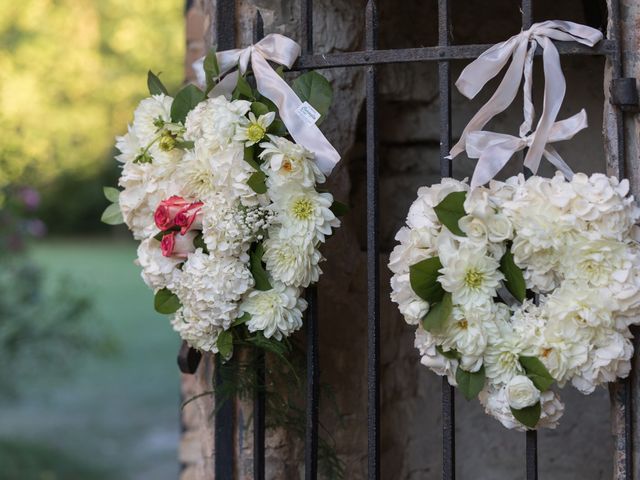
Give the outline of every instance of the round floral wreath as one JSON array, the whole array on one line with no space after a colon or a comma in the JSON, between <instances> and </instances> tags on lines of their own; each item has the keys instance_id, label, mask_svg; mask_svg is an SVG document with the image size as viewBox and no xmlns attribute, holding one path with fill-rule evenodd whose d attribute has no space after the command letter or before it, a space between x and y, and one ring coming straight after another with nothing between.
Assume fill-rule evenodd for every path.
<instances>
[{"instance_id":1,"label":"round floral wreath","mask_svg":"<svg viewBox=\"0 0 640 480\"><path fill-rule=\"evenodd\" d=\"M391 297L408 323L417 326L415 344L421 355L421 363L440 375L446 375L450 384L458 387L468 400L477 396L487 412L509 429L555 427L565 408L551 384L562 387L569 382L583 394L592 393L596 386L628 376L633 349L629 325L640 323L640 247L634 236L640 211L629 194L629 181L595 175L576 174L570 182L560 174L550 179L535 176L525 180L522 175L470 191L466 183L447 178L433 187L422 187L408 214L406 225L395 236L400 243L392 252L389 265L393 273Z\"/></svg>"},{"instance_id":2,"label":"round floral wreath","mask_svg":"<svg viewBox=\"0 0 640 480\"><path fill-rule=\"evenodd\" d=\"M307 305L301 295L303 289L319 279L323 257L318 248L340 223L334 212L337 205L330 193L316 191L316 185L326 180L311 152L292 141L273 104L263 97L240 75L232 101L221 95L211 99L193 85L187 86L175 98L169 97L157 77L150 73L149 82L152 97L141 100L127 134L117 139L118 157L123 169L118 185L123 189L105 188L105 195L114 202L102 219L117 224L119 213L140 244L137 253L144 281L155 293L155 308L162 313L175 313L171 325L189 345L203 351L220 352L226 359L231 355L234 341L233 327L242 328L244 337L259 335L266 339L280 340L301 327L303 313ZM329 86L326 80L313 84Z\"/></svg>"}]
</instances>

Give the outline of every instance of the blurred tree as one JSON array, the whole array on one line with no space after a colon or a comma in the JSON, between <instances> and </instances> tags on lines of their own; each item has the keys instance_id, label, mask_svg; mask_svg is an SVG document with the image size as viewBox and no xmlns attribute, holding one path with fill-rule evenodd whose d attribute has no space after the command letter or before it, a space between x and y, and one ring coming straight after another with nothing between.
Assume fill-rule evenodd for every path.
<instances>
[{"instance_id":1,"label":"blurred tree","mask_svg":"<svg viewBox=\"0 0 640 480\"><path fill-rule=\"evenodd\" d=\"M20 2L0 2L0 101L0 123L4 126L0 141L0 188L17 182L40 186L48 184L63 175L82 180L104 173L116 135L124 133L136 103L146 94L146 70L163 71L162 79L168 87L177 87L182 79L182 62L184 47L182 0L156 0L152 2L134 2L127 0L24 0Z\"/></svg>"}]
</instances>

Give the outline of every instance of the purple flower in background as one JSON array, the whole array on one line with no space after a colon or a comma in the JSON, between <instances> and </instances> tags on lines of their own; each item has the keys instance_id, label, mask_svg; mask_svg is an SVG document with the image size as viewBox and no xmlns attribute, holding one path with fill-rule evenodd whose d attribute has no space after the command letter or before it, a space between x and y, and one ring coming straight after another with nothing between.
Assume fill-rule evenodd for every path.
<instances>
[{"instance_id":1,"label":"purple flower in background","mask_svg":"<svg viewBox=\"0 0 640 480\"><path fill-rule=\"evenodd\" d=\"M33 211L39 206L40 202L40 195L38 191L30 187L25 187L20 189L19 193L19 197L22 201L27 209Z\"/></svg>"}]
</instances>

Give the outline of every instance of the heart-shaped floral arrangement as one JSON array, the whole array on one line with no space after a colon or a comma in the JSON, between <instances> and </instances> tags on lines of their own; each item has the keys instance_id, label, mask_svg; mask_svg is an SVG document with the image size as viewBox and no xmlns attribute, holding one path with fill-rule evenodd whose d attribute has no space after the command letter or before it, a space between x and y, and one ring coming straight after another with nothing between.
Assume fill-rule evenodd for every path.
<instances>
[{"instance_id":1,"label":"heart-shaped floral arrangement","mask_svg":"<svg viewBox=\"0 0 640 480\"><path fill-rule=\"evenodd\" d=\"M600 174L576 174L570 182L559 173L551 179L534 176L525 180L523 175L469 191L468 184L448 178L436 185L420 188L403 227L395 238L401 243L392 251L389 266L393 273L391 299L396 303L408 324L417 325L415 344L422 357L421 363L439 375L446 375L450 384L458 387L468 400L477 396L487 412L508 428L554 428L565 409L554 388L570 384L586 395L597 386L628 376L633 349L629 325L640 323L640 247L634 236L640 212L629 192L629 182Z\"/></svg>"}]
</instances>

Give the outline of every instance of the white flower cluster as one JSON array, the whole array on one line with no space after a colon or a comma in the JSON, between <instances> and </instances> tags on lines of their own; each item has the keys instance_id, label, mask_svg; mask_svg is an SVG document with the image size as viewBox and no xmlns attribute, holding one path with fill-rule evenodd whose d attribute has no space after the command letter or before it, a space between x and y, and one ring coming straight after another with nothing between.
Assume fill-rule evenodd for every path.
<instances>
[{"instance_id":1,"label":"white flower cluster","mask_svg":"<svg viewBox=\"0 0 640 480\"><path fill-rule=\"evenodd\" d=\"M143 100L137 109L127 134L117 139L118 159L122 165L119 204L126 223L140 243L137 262L142 268L142 278L153 291L177 296L180 305L172 322L175 329L190 345L201 350L218 352L217 341L222 332L244 322L249 332L261 332L268 338L282 339L301 327L306 303L301 297L302 289L319 279L322 256L318 248L340 223L332 211L333 197L328 193L319 193L315 186L326 179L315 163L313 154L284 137L268 134L270 125L277 119L274 112L256 116L249 101L229 100L222 96L203 100L188 113L184 124L171 121L172 97L160 94Z\"/></svg>"},{"instance_id":2,"label":"white flower cluster","mask_svg":"<svg viewBox=\"0 0 640 480\"><path fill-rule=\"evenodd\" d=\"M486 411L508 428L527 429L517 414L538 408L536 428L555 427L564 407L555 392L539 382L545 375L560 388L569 383L586 395L592 392L596 386L628 376L633 349L629 325L640 323L640 250L635 231L640 212L629 192L629 181L595 175L576 174L570 182L558 173L550 179L535 176L525 180L522 175L470 191L466 183L447 178L433 186L420 188L403 227L395 238L400 242L390 256L392 297L408 324L417 325L415 345L422 356L421 363L456 385L456 379L474 376L485 383L478 396ZM441 292L438 302L429 303L421 293L417 266L439 258L430 292ZM460 213L454 217L459 231L439 214L441 201L453 198L452 192L460 192ZM525 285L535 295L537 302L523 298ZM517 295L519 275L521 295Z\"/></svg>"}]
</instances>

